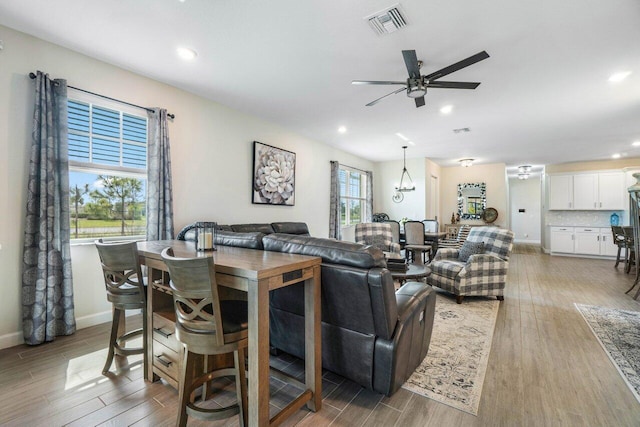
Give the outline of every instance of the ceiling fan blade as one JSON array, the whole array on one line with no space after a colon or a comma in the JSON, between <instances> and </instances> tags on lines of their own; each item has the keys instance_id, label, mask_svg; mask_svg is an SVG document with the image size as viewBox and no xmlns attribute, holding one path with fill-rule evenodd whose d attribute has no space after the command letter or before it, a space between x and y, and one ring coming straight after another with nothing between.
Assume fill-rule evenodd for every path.
<instances>
[{"instance_id":1,"label":"ceiling fan blade","mask_svg":"<svg viewBox=\"0 0 640 427\"><path fill-rule=\"evenodd\" d=\"M418 61L415 50L403 50L402 52L408 73L410 77L416 79L420 78L420 67L419 69Z\"/></svg>"},{"instance_id":2,"label":"ceiling fan blade","mask_svg":"<svg viewBox=\"0 0 640 427\"><path fill-rule=\"evenodd\" d=\"M476 54L463 60L453 64L435 72L425 76L425 80L431 81L440 78L485 59L490 57L486 51L481 52Z\"/></svg>"},{"instance_id":3,"label":"ceiling fan blade","mask_svg":"<svg viewBox=\"0 0 640 427\"><path fill-rule=\"evenodd\" d=\"M475 89L481 84L478 82L462 82L440 81L436 81L427 83L427 87L432 88L440 88L461 89Z\"/></svg>"},{"instance_id":4,"label":"ceiling fan blade","mask_svg":"<svg viewBox=\"0 0 640 427\"><path fill-rule=\"evenodd\" d=\"M393 95L405 90L406 90L406 87L404 87L397 90L383 96L365 105L368 106L372 106L376 104L383 99L391 95Z\"/></svg>"},{"instance_id":5,"label":"ceiling fan blade","mask_svg":"<svg viewBox=\"0 0 640 427\"><path fill-rule=\"evenodd\" d=\"M405 85L408 83L405 81L371 81L357 80L353 80L352 83L354 85Z\"/></svg>"},{"instance_id":6,"label":"ceiling fan blade","mask_svg":"<svg viewBox=\"0 0 640 427\"><path fill-rule=\"evenodd\" d=\"M415 100L416 108L418 108L425 105L425 100L424 96L421 97L413 99Z\"/></svg>"}]
</instances>

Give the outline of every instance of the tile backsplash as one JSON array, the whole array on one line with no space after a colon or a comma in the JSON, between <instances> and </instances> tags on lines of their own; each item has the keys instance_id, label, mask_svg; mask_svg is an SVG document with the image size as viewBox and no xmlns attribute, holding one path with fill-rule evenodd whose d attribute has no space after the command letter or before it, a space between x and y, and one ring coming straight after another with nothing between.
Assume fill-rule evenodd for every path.
<instances>
[{"instance_id":1,"label":"tile backsplash","mask_svg":"<svg viewBox=\"0 0 640 427\"><path fill-rule=\"evenodd\" d=\"M610 226L610 216L615 212L619 217L619 224L623 225L627 219L625 215L625 211L592 211L587 210L583 211L574 210L570 211L557 211L547 211L546 218L546 226L578 226L601 227L606 227Z\"/></svg>"}]
</instances>

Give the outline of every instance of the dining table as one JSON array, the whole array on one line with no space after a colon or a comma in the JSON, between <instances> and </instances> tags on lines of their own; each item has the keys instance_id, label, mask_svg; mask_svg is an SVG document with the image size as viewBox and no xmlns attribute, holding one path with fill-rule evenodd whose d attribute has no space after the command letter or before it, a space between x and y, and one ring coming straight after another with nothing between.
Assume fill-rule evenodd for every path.
<instances>
[{"instance_id":1,"label":"dining table","mask_svg":"<svg viewBox=\"0 0 640 427\"><path fill-rule=\"evenodd\" d=\"M154 326L154 320L163 319L157 316L162 311L167 312L171 301L168 272L160 254L164 248L171 247L176 257L190 258L204 256L214 257L217 285L235 290L245 295L248 305L248 426L278 425L306 404L307 408L313 411L319 411L322 403L321 330L320 278L321 258L310 256L225 246L218 245L215 251L196 251L194 242L173 240L138 242L138 250L141 264L146 266L149 285L147 289L147 317L149 326L146 335L149 366L144 374L145 380L152 381L160 377L167 377L169 384L176 385L176 378L172 378L166 359L159 358L154 350L154 346L164 349L166 353L170 352L162 342L171 332L166 330L166 322L159 326ZM303 282L304 290L305 324L305 369L304 382L292 379L292 383L304 391L277 413L270 417L270 375L276 375L269 365L269 292L287 286ZM278 379L285 379L285 374L277 372Z\"/></svg>"}]
</instances>

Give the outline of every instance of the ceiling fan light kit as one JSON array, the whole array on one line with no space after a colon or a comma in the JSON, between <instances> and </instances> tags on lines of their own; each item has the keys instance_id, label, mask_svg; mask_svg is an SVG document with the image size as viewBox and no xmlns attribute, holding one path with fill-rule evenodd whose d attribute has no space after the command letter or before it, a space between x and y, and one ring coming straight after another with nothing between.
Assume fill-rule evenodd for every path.
<instances>
[{"instance_id":1,"label":"ceiling fan light kit","mask_svg":"<svg viewBox=\"0 0 640 427\"><path fill-rule=\"evenodd\" d=\"M402 50L404 60L409 76L406 81L377 81L353 80L351 84L358 85L404 85L401 88L385 95L365 105L368 106L373 106L386 97L399 93L406 90L407 96L414 99L417 108L425 105L425 96L428 88L465 89L475 89L481 84L478 82L465 82L443 81L437 80L443 77L454 72L490 57L485 50L465 59L427 75L420 75L420 69L423 62L418 60L415 50Z\"/></svg>"}]
</instances>

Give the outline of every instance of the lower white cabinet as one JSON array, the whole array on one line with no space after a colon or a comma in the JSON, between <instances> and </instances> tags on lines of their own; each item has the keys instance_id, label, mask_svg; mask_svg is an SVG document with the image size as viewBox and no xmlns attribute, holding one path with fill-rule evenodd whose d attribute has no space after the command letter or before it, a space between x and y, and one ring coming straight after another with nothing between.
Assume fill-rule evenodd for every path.
<instances>
[{"instance_id":1,"label":"lower white cabinet","mask_svg":"<svg viewBox=\"0 0 640 427\"><path fill-rule=\"evenodd\" d=\"M600 243L601 255L613 256L617 256L618 247L613 240L613 236L611 228L600 228ZM621 253L621 255L624 255L624 248Z\"/></svg>"},{"instance_id":2,"label":"lower white cabinet","mask_svg":"<svg viewBox=\"0 0 640 427\"><path fill-rule=\"evenodd\" d=\"M551 252L574 253L574 227L551 227L550 238Z\"/></svg>"},{"instance_id":3,"label":"lower white cabinet","mask_svg":"<svg viewBox=\"0 0 640 427\"><path fill-rule=\"evenodd\" d=\"M588 255L600 255L600 229L597 228L574 227L574 253Z\"/></svg>"},{"instance_id":4,"label":"lower white cabinet","mask_svg":"<svg viewBox=\"0 0 640 427\"><path fill-rule=\"evenodd\" d=\"M617 256L617 247L613 242L611 228L597 227L576 227L554 226L550 228L550 248L552 253L564 253L581 255L602 256Z\"/></svg>"}]
</instances>

